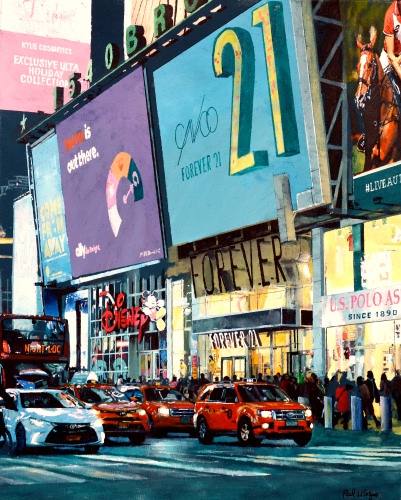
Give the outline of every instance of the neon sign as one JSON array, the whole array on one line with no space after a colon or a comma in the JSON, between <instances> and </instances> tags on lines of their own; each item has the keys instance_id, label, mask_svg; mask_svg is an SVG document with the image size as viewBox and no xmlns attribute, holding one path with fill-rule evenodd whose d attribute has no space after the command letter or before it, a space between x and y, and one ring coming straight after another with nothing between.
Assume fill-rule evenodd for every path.
<instances>
[{"instance_id":1,"label":"neon sign","mask_svg":"<svg viewBox=\"0 0 401 500\"><path fill-rule=\"evenodd\" d=\"M142 340L143 330L144 324L145 326L149 319L147 315L143 314L141 307L136 307L132 306L129 308L125 306L126 302L126 296L124 292L118 293L116 299L107 291L102 291L99 297L107 297L106 307L101 316L101 322L103 330L108 334L114 331L125 330L131 327L138 328L139 334L138 338L139 342Z\"/></svg>"}]
</instances>

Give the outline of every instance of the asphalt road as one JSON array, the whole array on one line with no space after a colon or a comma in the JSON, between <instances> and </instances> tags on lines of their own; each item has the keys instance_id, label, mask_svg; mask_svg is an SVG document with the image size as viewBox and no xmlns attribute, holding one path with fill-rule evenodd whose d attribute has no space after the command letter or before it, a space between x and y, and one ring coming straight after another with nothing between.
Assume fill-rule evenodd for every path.
<instances>
[{"instance_id":1,"label":"asphalt road","mask_svg":"<svg viewBox=\"0 0 401 500\"><path fill-rule=\"evenodd\" d=\"M82 452L65 450L30 452L18 457L0 455L0 499L9 500L38 499L120 500L187 499L266 499L285 500L290 499L321 500L361 498L372 500L377 498L401 500L401 448L391 440L359 442L350 432L345 440L335 435L335 439L315 438L306 448L301 448L289 441L271 443L265 441L257 448L241 447L233 438L217 438L213 444L205 446L186 436L171 435L166 438L149 438L142 446L131 446L127 440L114 441L103 447L97 455L89 455Z\"/></svg>"}]
</instances>

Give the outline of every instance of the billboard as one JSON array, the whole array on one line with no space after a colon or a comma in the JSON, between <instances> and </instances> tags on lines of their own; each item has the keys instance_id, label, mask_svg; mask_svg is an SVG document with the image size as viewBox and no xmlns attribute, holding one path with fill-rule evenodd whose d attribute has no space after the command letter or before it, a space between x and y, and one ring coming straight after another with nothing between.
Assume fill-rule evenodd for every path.
<instances>
[{"instance_id":1,"label":"billboard","mask_svg":"<svg viewBox=\"0 0 401 500\"><path fill-rule=\"evenodd\" d=\"M348 90L351 129L350 135L356 207L364 210L384 208L390 204L400 204L401 187L401 150L398 146L400 135L399 121L401 101L401 81L389 63L388 52L401 53L401 37L397 15L400 19L397 3L392 1L372 2L368 0L351 0L347 2L341 2L344 39L345 78Z\"/></svg>"},{"instance_id":2,"label":"billboard","mask_svg":"<svg viewBox=\"0 0 401 500\"><path fill-rule=\"evenodd\" d=\"M60 170L57 139L54 135L48 139L40 143L32 149L34 185L37 216L39 228L41 261L44 284L46 285L50 282L63 282L71 279L71 271L70 254L66 230L64 201L61 189Z\"/></svg>"},{"instance_id":3,"label":"billboard","mask_svg":"<svg viewBox=\"0 0 401 500\"><path fill-rule=\"evenodd\" d=\"M33 211L32 195L28 194L21 197L14 202L14 221L13 244L13 285L12 310L14 314L39 314L43 313L43 308L41 302L41 289L34 284L39 281L38 270L38 253Z\"/></svg>"},{"instance_id":4,"label":"billboard","mask_svg":"<svg viewBox=\"0 0 401 500\"><path fill-rule=\"evenodd\" d=\"M143 71L139 68L114 85L57 126L57 134L60 158L62 186L66 210L66 221L73 276L76 277L158 260L164 256L149 129Z\"/></svg>"},{"instance_id":5,"label":"billboard","mask_svg":"<svg viewBox=\"0 0 401 500\"><path fill-rule=\"evenodd\" d=\"M163 167L172 244L181 244L276 218L278 214L274 182L275 176L288 176L291 190L291 204L294 212L330 203L327 155L325 144L320 92L315 83L319 81L309 2L285 0L269 2L248 2L253 5L162 66L153 70L155 116L157 112L160 142L159 155ZM230 8L226 6L225 19ZM176 94L180 99L171 99Z\"/></svg>"},{"instance_id":6,"label":"billboard","mask_svg":"<svg viewBox=\"0 0 401 500\"><path fill-rule=\"evenodd\" d=\"M64 87L64 101L68 102L68 77L74 73L80 73L85 77L90 55L91 19L91 0L70 0L66 2L55 2L51 0L43 0L39 3L35 0L0 0L1 13L0 24L0 48L2 56L0 63L0 109L31 112L43 111L51 114L54 110L53 90L56 86Z\"/></svg>"}]
</instances>

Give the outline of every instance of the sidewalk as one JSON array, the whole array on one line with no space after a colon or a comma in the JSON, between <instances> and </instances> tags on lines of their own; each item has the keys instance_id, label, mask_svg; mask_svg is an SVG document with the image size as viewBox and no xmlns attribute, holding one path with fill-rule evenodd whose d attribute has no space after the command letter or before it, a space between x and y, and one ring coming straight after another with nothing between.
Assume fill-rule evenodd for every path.
<instances>
[{"instance_id":1,"label":"sidewalk","mask_svg":"<svg viewBox=\"0 0 401 500\"><path fill-rule=\"evenodd\" d=\"M374 446L401 446L401 422L394 418L392 420L393 428L387 432L383 432L380 427L377 429L373 420L368 420L368 429L360 431L352 430L351 421L348 430L344 430L340 424L336 424L335 428L326 428L320 424L315 425L312 439L310 443L311 446L317 446L340 445L353 447Z\"/></svg>"}]
</instances>

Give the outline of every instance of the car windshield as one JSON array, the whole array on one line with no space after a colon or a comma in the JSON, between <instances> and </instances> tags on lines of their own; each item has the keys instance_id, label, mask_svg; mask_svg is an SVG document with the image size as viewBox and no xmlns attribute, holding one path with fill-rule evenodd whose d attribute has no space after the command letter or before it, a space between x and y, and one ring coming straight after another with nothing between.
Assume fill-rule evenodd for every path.
<instances>
[{"instance_id":1,"label":"car windshield","mask_svg":"<svg viewBox=\"0 0 401 500\"><path fill-rule=\"evenodd\" d=\"M184 401L185 397L179 392L168 388L150 388L145 390L146 398L148 401Z\"/></svg>"},{"instance_id":2,"label":"car windshield","mask_svg":"<svg viewBox=\"0 0 401 500\"><path fill-rule=\"evenodd\" d=\"M43 391L44 392L27 392L21 393L21 403L24 408L40 408L44 409L67 408L71 408L75 407L82 408L82 406L79 401L72 397L68 394L64 392L60 391L47 392Z\"/></svg>"},{"instance_id":3,"label":"car windshield","mask_svg":"<svg viewBox=\"0 0 401 500\"><path fill-rule=\"evenodd\" d=\"M263 402L290 401L286 394L277 387L272 385L257 384L259 385L238 385L238 391L241 397L244 402Z\"/></svg>"},{"instance_id":4,"label":"car windshield","mask_svg":"<svg viewBox=\"0 0 401 500\"><path fill-rule=\"evenodd\" d=\"M125 402L129 402L129 398L124 394L114 388L107 389L109 388L83 387L78 389L79 398L83 401L87 403L104 403Z\"/></svg>"}]
</instances>

